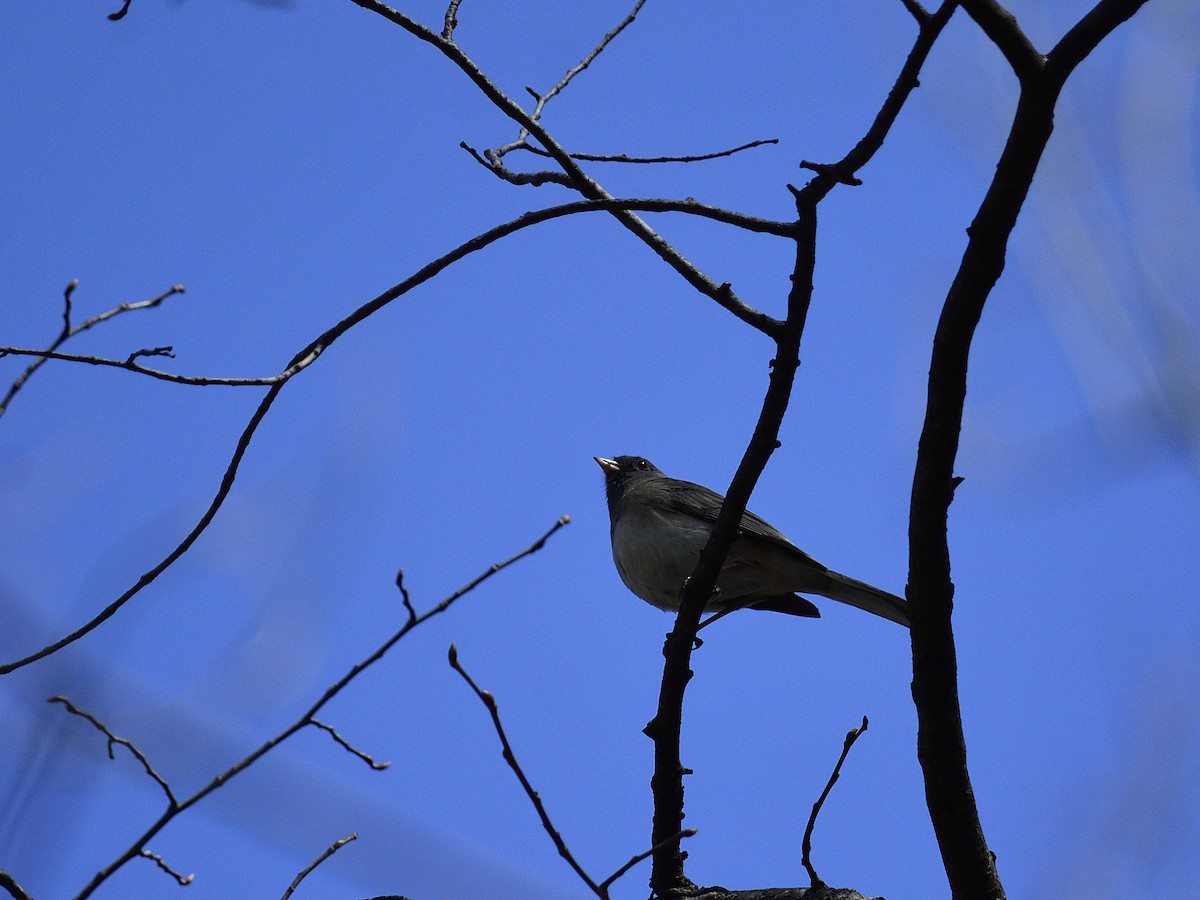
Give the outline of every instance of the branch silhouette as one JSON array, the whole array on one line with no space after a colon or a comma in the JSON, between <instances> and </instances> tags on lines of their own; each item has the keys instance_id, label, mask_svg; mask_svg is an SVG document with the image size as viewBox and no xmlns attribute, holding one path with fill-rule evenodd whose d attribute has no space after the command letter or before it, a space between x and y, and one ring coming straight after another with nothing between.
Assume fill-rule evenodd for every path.
<instances>
[{"instance_id":1,"label":"branch silhouette","mask_svg":"<svg viewBox=\"0 0 1200 900\"><path fill-rule=\"evenodd\" d=\"M179 877L145 849L147 843L151 840L178 816L243 772L272 750L297 733L311 726L323 730L332 730L315 718L321 709L357 678L364 671L379 661L397 643L413 630L430 619L444 612L458 600L498 573L524 558L542 549L551 537L570 522L569 516L563 516L533 543L506 559L490 566L478 576L420 615L415 612L403 586L403 571L397 575L397 585L402 595L407 616L403 625L369 655L353 666L339 679L327 688L305 713L241 760L215 777L210 782L178 803L167 788L170 801L166 810L121 854L95 876L75 898L84 900L117 871L133 858L142 857L154 859L167 871ZM348 752L362 759L366 755L343 743ZM148 772L154 772L139 754ZM111 740L124 741L112 738L111 733L102 728ZM157 781L165 788L165 782L156 777ZM95 726L97 721L85 715ZM384 768L373 764L371 768Z\"/></svg>"},{"instance_id":2,"label":"branch silhouette","mask_svg":"<svg viewBox=\"0 0 1200 900\"><path fill-rule=\"evenodd\" d=\"M1144 4L1144 0L1104 0L1082 18L1043 62L1008 11L990 0L964 0L963 6L1012 65L1020 83L1020 95L1006 143L985 196L968 231L968 243L945 300L934 337L925 416L919 441L910 504L908 597L912 614L913 672L912 692L918 716L918 756L925 778L926 800L953 896L957 900L1001 900L1005 894L981 824L969 775L958 690L956 649L951 622L954 592L950 568L948 513L959 480L954 471L965 401L969 350L985 304L1004 267L1007 244L1052 131L1055 105L1067 76L1088 51Z\"/></svg>"},{"instance_id":3,"label":"branch silhouette","mask_svg":"<svg viewBox=\"0 0 1200 900\"><path fill-rule=\"evenodd\" d=\"M392 302L435 276L459 260L523 229L562 217L591 212L610 212L614 209L638 209L660 212L679 212L709 218L759 233L782 235L788 233L790 225L744 215L691 201L606 199L597 201L578 201L527 213L479 234L421 268L411 276L359 307L295 354L284 370L288 377L273 383L241 433L217 490L207 509L175 548L139 578L137 582L80 627L36 652L0 666L0 675L7 674L48 656L82 638L110 618L186 553L215 519L235 483L239 468L258 429L282 391L294 375L305 369L342 336Z\"/></svg>"}]
</instances>

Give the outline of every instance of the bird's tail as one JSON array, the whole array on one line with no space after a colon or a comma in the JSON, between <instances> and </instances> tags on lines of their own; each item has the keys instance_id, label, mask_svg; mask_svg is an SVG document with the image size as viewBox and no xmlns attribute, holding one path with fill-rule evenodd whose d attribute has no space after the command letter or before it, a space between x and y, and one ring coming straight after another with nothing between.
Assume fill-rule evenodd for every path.
<instances>
[{"instance_id":1,"label":"bird's tail","mask_svg":"<svg viewBox=\"0 0 1200 900\"><path fill-rule=\"evenodd\" d=\"M911 625L906 602L897 596L836 572L827 570L828 582L820 593L828 597L880 616L907 627Z\"/></svg>"}]
</instances>

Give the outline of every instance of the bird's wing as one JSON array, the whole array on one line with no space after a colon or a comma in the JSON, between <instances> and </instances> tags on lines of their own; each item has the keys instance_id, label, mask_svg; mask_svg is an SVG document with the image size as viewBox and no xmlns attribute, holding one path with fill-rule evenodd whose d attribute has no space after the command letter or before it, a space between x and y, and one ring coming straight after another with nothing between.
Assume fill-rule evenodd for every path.
<instances>
[{"instance_id":1,"label":"bird's wing","mask_svg":"<svg viewBox=\"0 0 1200 900\"><path fill-rule=\"evenodd\" d=\"M699 519L715 522L725 498L704 486L676 479L669 479L666 505L672 509ZM748 510L742 516L739 527L741 534L766 541L787 551L789 555L801 560L820 571L827 571L826 567L798 548L779 531L759 516Z\"/></svg>"}]
</instances>

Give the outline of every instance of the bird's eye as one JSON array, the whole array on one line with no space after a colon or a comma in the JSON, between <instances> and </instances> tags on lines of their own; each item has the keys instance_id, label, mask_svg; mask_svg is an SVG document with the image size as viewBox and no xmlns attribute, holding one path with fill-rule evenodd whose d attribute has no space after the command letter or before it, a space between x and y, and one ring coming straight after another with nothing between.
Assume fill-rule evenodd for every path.
<instances>
[{"instance_id":1,"label":"bird's eye","mask_svg":"<svg viewBox=\"0 0 1200 900\"><path fill-rule=\"evenodd\" d=\"M636 464L640 469L646 469L648 466L648 461L645 459L639 459Z\"/></svg>"}]
</instances>

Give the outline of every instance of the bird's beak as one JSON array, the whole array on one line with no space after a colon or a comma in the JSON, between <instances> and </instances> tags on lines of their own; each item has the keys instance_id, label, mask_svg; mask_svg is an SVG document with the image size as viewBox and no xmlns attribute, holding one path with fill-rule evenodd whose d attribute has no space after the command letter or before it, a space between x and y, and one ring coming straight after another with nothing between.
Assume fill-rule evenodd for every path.
<instances>
[{"instance_id":1,"label":"bird's beak","mask_svg":"<svg viewBox=\"0 0 1200 900\"><path fill-rule=\"evenodd\" d=\"M598 457L594 457L594 459L602 469L606 475L612 475L618 473L620 469L619 464L613 459Z\"/></svg>"}]
</instances>

